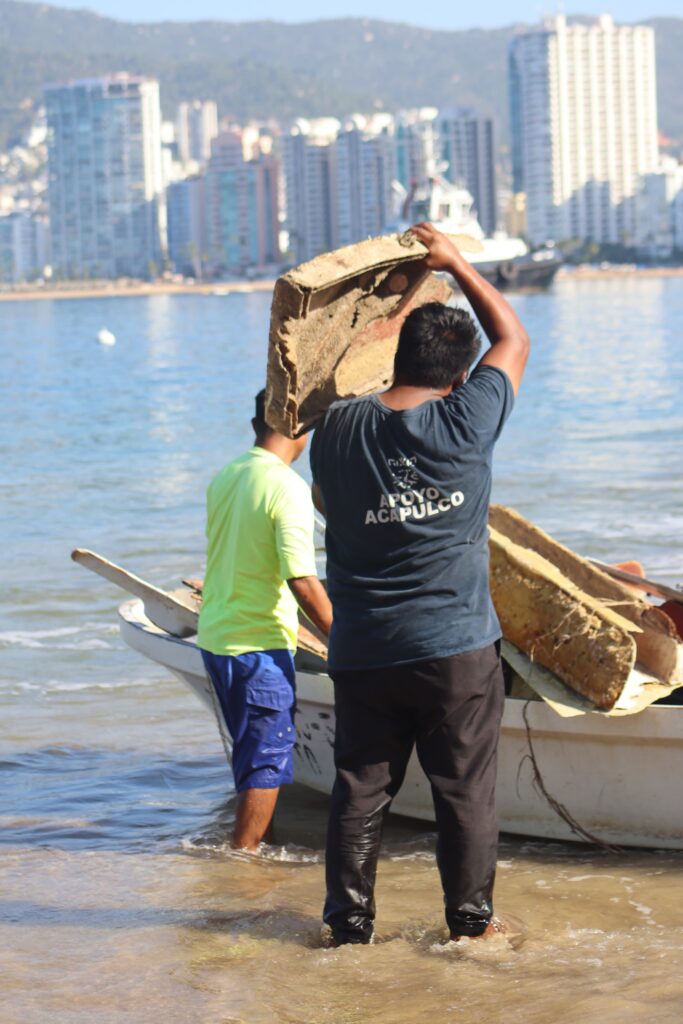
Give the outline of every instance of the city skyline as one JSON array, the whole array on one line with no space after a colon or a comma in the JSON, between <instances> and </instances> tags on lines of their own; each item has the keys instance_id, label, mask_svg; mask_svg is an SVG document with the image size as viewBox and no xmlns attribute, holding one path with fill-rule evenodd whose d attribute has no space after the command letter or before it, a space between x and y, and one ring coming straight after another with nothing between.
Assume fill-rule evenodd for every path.
<instances>
[{"instance_id":1,"label":"city skyline","mask_svg":"<svg viewBox=\"0 0 683 1024\"><path fill-rule=\"evenodd\" d=\"M683 254L683 161L658 138L654 28L619 24L605 14L589 22L560 15L507 35L508 75L503 94L510 102L511 138L504 137L485 103L461 102L455 78L450 100L421 105L358 106L335 116L237 116L221 100L188 92L162 117L159 76L149 73L111 72L44 86L44 114L37 108L21 144L0 155L0 280L27 280L45 273L58 279L154 277L165 272L216 280L228 275L264 276L342 246L398 230L424 218L488 241L490 257L502 266L533 248L558 247L588 253L591 246L612 249L617 259L633 258L636 250L651 260Z\"/></svg>"}]
</instances>

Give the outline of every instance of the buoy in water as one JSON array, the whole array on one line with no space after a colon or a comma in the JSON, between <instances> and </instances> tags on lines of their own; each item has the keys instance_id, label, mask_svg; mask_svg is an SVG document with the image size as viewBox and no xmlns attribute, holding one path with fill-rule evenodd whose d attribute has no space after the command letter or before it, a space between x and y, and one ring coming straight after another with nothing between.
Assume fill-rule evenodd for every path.
<instances>
[{"instance_id":1,"label":"buoy in water","mask_svg":"<svg viewBox=\"0 0 683 1024\"><path fill-rule=\"evenodd\" d=\"M115 335L106 328L102 328L97 334L97 341L102 345L109 346L113 346L116 341Z\"/></svg>"}]
</instances>

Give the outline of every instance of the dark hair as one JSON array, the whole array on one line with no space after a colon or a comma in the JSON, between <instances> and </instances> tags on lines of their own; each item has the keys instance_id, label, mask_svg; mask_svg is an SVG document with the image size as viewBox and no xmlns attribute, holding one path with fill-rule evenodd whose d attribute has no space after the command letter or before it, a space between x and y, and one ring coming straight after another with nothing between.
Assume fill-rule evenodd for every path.
<instances>
[{"instance_id":1,"label":"dark hair","mask_svg":"<svg viewBox=\"0 0 683 1024\"><path fill-rule=\"evenodd\" d=\"M263 388L255 397L255 410L253 426L257 437L263 437L270 429L265 418L265 402L266 392Z\"/></svg>"},{"instance_id":2,"label":"dark hair","mask_svg":"<svg viewBox=\"0 0 683 1024\"><path fill-rule=\"evenodd\" d=\"M445 388L452 385L457 378L472 365L480 350L481 340L476 324L470 314L461 308L450 307L434 302L414 309L405 320L400 331L394 364L394 382L419 387Z\"/></svg>"}]
</instances>

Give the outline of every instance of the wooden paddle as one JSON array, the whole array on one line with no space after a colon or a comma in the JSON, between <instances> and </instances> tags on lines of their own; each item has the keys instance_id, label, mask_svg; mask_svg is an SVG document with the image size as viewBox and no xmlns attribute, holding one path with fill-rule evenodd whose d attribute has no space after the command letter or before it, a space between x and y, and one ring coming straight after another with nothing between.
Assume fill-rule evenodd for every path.
<instances>
[{"instance_id":1,"label":"wooden paddle","mask_svg":"<svg viewBox=\"0 0 683 1024\"><path fill-rule=\"evenodd\" d=\"M141 598L144 604L146 616L153 624L173 636L188 637L197 634L198 616L196 604L189 595L180 597L154 586L90 550L77 548L70 554L74 561L137 597Z\"/></svg>"},{"instance_id":2,"label":"wooden paddle","mask_svg":"<svg viewBox=\"0 0 683 1024\"><path fill-rule=\"evenodd\" d=\"M171 593L157 588L100 555L87 549L75 549L70 556L74 561L118 586L124 590L143 600L146 617L157 627L172 635L183 638L196 635L198 626L198 613L201 606L201 593L204 580L194 579L182 581L194 591L192 596L186 595L180 590ZM313 633L311 623L299 623L298 636L298 647L325 661L327 656L326 644Z\"/></svg>"}]
</instances>

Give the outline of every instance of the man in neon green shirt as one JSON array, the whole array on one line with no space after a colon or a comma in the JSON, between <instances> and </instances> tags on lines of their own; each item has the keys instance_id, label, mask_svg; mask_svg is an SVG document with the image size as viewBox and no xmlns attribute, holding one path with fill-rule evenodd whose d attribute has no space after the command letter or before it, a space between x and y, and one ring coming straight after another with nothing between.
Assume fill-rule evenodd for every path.
<instances>
[{"instance_id":1,"label":"man in neon green shirt","mask_svg":"<svg viewBox=\"0 0 683 1024\"><path fill-rule=\"evenodd\" d=\"M236 823L232 843L237 848L255 849L269 834L280 785L292 781L292 751L294 743L295 677L293 655L297 647L298 607L327 636L332 620L331 604L316 574L313 536L314 516L309 487L290 467L306 447L306 436L292 440L268 428L264 418L264 391L256 396L256 414L252 422L257 437L253 448L223 468L211 482L207 496L207 563L197 641L233 741L232 765L238 797Z\"/></svg>"}]
</instances>

